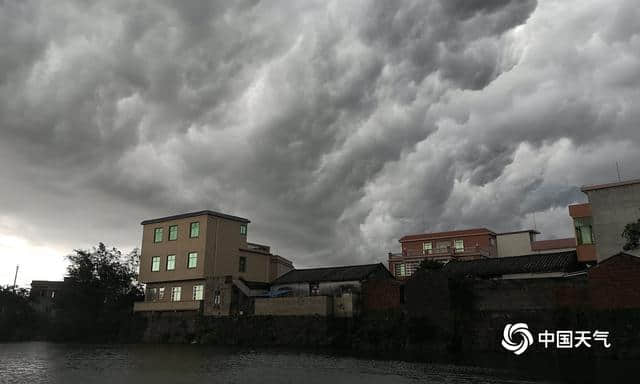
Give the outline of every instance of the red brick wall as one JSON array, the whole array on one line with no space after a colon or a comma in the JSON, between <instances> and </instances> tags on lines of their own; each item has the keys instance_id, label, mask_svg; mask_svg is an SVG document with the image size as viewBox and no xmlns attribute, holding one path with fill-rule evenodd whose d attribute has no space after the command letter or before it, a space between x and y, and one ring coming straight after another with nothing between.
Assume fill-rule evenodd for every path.
<instances>
[{"instance_id":1,"label":"red brick wall","mask_svg":"<svg viewBox=\"0 0 640 384\"><path fill-rule=\"evenodd\" d=\"M364 310L385 310L399 308L401 305L401 299L403 283L395 280L383 279L379 280L370 280L363 283L362 288Z\"/></svg>"},{"instance_id":2,"label":"red brick wall","mask_svg":"<svg viewBox=\"0 0 640 384\"><path fill-rule=\"evenodd\" d=\"M402 243L402 250L411 253L413 252L420 253L422 252L423 242L431 241L433 245L432 245L435 250L437 242L442 242L449 241L452 248L454 245L454 240L459 239L464 240L464 247L473 247L477 246L484 249L488 249L491 235L485 234L486 235L466 236L461 236L444 239L440 239L422 240L406 242Z\"/></svg>"},{"instance_id":3,"label":"red brick wall","mask_svg":"<svg viewBox=\"0 0 640 384\"><path fill-rule=\"evenodd\" d=\"M635 308L640 308L640 258L628 255L620 254L609 259L588 271L589 280L589 293L591 305L594 309Z\"/></svg>"}]
</instances>

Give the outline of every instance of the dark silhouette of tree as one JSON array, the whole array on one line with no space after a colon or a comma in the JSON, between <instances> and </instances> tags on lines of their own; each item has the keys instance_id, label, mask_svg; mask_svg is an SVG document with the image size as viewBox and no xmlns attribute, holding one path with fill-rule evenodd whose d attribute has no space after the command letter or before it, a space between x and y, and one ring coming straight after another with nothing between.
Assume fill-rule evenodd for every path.
<instances>
[{"instance_id":1,"label":"dark silhouette of tree","mask_svg":"<svg viewBox=\"0 0 640 384\"><path fill-rule=\"evenodd\" d=\"M444 264L441 262L432 260L424 259L420 264L418 268L418 270L441 270Z\"/></svg>"},{"instance_id":2,"label":"dark silhouette of tree","mask_svg":"<svg viewBox=\"0 0 640 384\"><path fill-rule=\"evenodd\" d=\"M54 330L51 336L55 339L93 341L107 341L121 339L121 334L126 331L132 318L133 302L139 300L144 296L137 278L137 265L139 257L137 249L125 256L115 248L108 249L102 242L91 250L75 250L74 254L68 256L70 263L67 280L63 291L56 303L56 315L54 321Z\"/></svg>"},{"instance_id":3,"label":"dark silhouette of tree","mask_svg":"<svg viewBox=\"0 0 640 384\"><path fill-rule=\"evenodd\" d=\"M623 247L624 250L630 250L637 249L640 245L640 218L634 223L630 223L626 225L622 233L622 237L626 239L626 243Z\"/></svg>"},{"instance_id":4,"label":"dark silhouette of tree","mask_svg":"<svg viewBox=\"0 0 640 384\"><path fill-rule=\"evenodd\" d=\"M29 303L29 296L28 291L22 288L14 290L13 287L8 286L6 287L0 287L0 341L15 341L26 340L32 338L33 332L37 325L38 320L37 315Z\"/></svg>"}]
</instances>

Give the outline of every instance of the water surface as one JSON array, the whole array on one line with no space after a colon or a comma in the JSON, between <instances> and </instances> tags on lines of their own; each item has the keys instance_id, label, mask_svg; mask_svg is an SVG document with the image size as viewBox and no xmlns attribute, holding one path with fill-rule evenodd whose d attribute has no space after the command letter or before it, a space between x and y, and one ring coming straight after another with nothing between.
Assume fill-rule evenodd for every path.
<instances>
[{"instance_id":1,"label":"water surface","mask_svg":"<svg viewBox=\"0 0 640 384\"><path fill-rule=\"evenodd\" d=\"M456 366L362 359L318 353L264 350L253 351L191 345L78 345L43 343L9 343L0 345L0 383L103 383L114 384L137 383L302 383L306 384L325 383L337 384L416 383L525 383L529 381L514 379L509 372Z\"/></svg>"}]
</instances>

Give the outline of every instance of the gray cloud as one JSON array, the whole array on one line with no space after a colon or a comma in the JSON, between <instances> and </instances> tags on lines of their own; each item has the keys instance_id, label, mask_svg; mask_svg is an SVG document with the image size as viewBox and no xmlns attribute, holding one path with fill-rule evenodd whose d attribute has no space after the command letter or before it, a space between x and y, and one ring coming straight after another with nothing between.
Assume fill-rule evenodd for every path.
<instances>
[{"instance_id":1,"label":"gray cloud","mask_svg":"<svg viewBox=\"0 0 640 384\"><path fill-rule=\"evenodd\" d=\"M216 209L251 218L251 239L268 243L301 266L381 260L403 233L482 225L501 230L531 226L534 211L546 236L567 236L566 204L582 199L577 185L612 180L615 160L622 161L627 177L640 175L638 91L640 68L640 36L631 15L638 12L632 1L551 4L546 1L440 1L240 2L64 2L52 9L37 1L3 2L0 6L0 158L6 166L1 169L0 211L15 225L1 230L65 249L104 240L125 247L139 245L139 220L194 209Z\"/></svg>"}]
</instances>

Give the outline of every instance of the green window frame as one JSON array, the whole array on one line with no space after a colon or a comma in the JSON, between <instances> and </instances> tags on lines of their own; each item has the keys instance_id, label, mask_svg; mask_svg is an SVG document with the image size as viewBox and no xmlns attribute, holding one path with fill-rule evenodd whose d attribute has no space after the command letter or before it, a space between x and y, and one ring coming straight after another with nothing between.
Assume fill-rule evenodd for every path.
<instances>
[{"instance_id":1,"label":"green window frame","mask_svg":"<svg viewBox=\"0 0 640 384\"><path fill-rule=\"evenodd\" d=\"M456 239L455 241L454 239L454 251L457 252L463 252L464 250L464 240L460 239Z\"/></svg>"},{"instance_id":2,"label":"green window frame","mask_svg":"<svg viewBox=\"0 0 640 384\"><path fill-rule=\"evenodd\" d=\"M244 256L240 256L239 259L239 272L243 273L246 272L247 266L247 258Z\"/></svg>"},{"instance_id":3,"label":"green window frame","mask_svg":"<svg viewBox=\"0 0 640 384\"><path fill-rule=\"evenodd\" d=\"M574 222L575 226L577 245L591 244L595 244L594 234L593 233L592 220L589 216L584 218L576 218Z\"/></svg>"},{"instance_id":4,"label":"green window frame","mask_svg":"<svg viewBox=\"0 0 640 384\"><path fill-rule=\"evenodd\" d=\"M245 224L241 224L240 227L240 234L244 236L248 235L247 234L247 225Z\"/></svg>"},{"instance_id":5,"label":"green window frame","mask_svg":"<svg viewBox=\"0 0 640 384\"><path fill-rule=\"evenodd\" d=\"M429 255L433 253L432 244L432 242L424 242L423 245L423 254L425 254Z\"/></svg>"},{"instance_id":6,"label":"green window frame","mask_svg":"<svg viewBox=\"0 0 640 384\"><path fill-rule=\"evenodd\" d=\"M181 299L181 287L179 286L175 287L172 287L171 294L171 301L180 301Z\"/></svg>"},{"instance_id":7,"label":"green window frame","mask_svg":"<svg viewBox=\"0 0 640 384\"><path fill-rule=\"evenodd\" d=\"M198 238L200 233L200 223L198 222L192 222L190 225L190 238Z\"/></svg>"},{"instance_id":8,"label":"green window frame","mask_svg":"<svg viewBox=\"0 0 640 384\"><path fill-rule=\"evenodd\" d=\"M192 295L193 300L203 300L204 288L204 286L200 284L201 285L194 285L193 288L193 297Z\"/></svg>"},{"instance_id":9,"label":"green window frame","mask_svg":"<svg viewBox=\"0 0 640 384\"><path fill-rule=\"evenodd\" d=\"M153 242L155 243L159 243L163 241L163 228L161 227L154 229L154 233Z\"/></svg>"},{"instance_id":10,"label":"green window frame","mask_svg":"<svg viewBox=\"0 0 640 384\"><path fill-rule=\"evenodd\" d=\"M198 253L196 252L189 252L188 255L188 260L187 267L191 269L195 268L197 267L198 257Z\"/></svg>"},{"instance_id":11,"label":"green window frame","mask_svg":"<svg viewBox=\"0 0 640 384\"><path fill-rule=\"evenodd\" d=\"M160 257L158 256L153 256L151 260L151 270L152 272L156 272L160 271Z\"/></svg>"},{"instance_id":12,"label":"green window frame","mask_svg":"<svg viewBox=\"0 0 640 384\"><path fill-rule=\"evenodd\" d=\"M167 257L166 270L168 271L175 270L176 260L176 255L168 255Z\"/></svg>"},{"instance_id":13,"label":"green window frame","mask_svg":"<svg viewBox=\"0 0 640 384\"><path fill-rule=\"evenodd\" d=\"M177 240L178 234L178 225L171 225L173 226L169 226L168 233L168 239L169 241L173 241Z\"/></svg>"}]
</instances>

